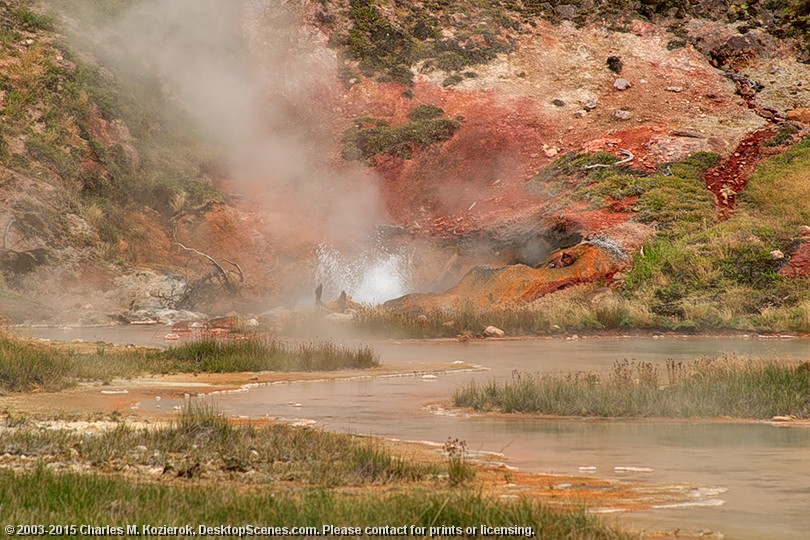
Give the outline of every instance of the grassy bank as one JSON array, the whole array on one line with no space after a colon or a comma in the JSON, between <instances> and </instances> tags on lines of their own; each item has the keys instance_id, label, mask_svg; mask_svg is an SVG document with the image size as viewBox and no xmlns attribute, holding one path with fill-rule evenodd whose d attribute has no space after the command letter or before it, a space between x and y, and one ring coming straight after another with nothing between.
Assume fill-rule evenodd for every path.
<instances>
[{"instance_id":1,"label":"grassy bank","mask_svg":"<svg viewBox=\"0 0 810 540\"><path fill-rule=\"evenodd\" d=\"M96 475L64 474L39 469L32 472L0 471L0 498L7 502L4 517L10 523L92 523L116 526L158 524L180 526L204 524L213 527L227 525L235 526L314 527L321 534L325 523L340 527L394 527L409 526L425 527L424 534L415 537L427 536L431 527L514 527L533 528L535 538L618 539L631 537L606 527L582 511L558 512L528 500L506 502L488 498L471 491L456 492L419 490L381 496L367 495L348 495L316 489L308 489L294 496L267 489L248 493L224 486L213 489L205 485L186 487L153 483L136 483L123 478ZM437 534L434 538L461 536L453 534ZM529 535L515 534L498 537L520 537ZM350 537L372 536L361 533Z\"/></svg>"},{"instance_id":2,"label":"grassy bank","mask_svg":"<svg viewBox=\"0 0 810 540\"><path fill-rule=\"evenodd\" d=\"M6 419L0 450L6 457L0 473L0 492L6 522L46 524L89 523L119 526L153 524L180 526L201 524L241 526L316 527L320 533L324 524L346 527L393 526L447 527L500 526L532 528L534 536L548 538L611 539L628 537L611 529L581 509L553 510L528 499L507 502L485 496L469 483L471 465L463 461L463 443L449 441L455 451L446 450L448 460L424 462L396 457L377 441L285 425L234 425L221 418L211 407L203 404L188 406L173 423L161 427L135 428L122 424L94 433ZM370 486L384 486L378 494L369 493ZM446 531L432 537L460 536ZM430 536L427 530L414 536ZM358 533L352 537L374 535Z\"/></svg>"},{"instance_id":3,"label":"grassy bank","mask_svg":"<svg viewBox=\"0 0 810 540\"><path fill-rule=\"evenodd\" d=\"M66 350L0 335L0 392L17 392L38 389L57 391L74 385L80 381L98 381L107 382L115 378L132 377L145 374L188 373L214 373L256 371L304 371L370 368L379 365L379 356L369 347L352 348L340 346L330 342L287 344L272 339L255 336L238 339L203 339L163 351L110 352L100 345L93 354L79 354Z\"/></svg>"},{"instance_id":4,"label":"grassy bank","mask_svg":"<svg viewBox=\"0 0 810 540\"><path fill-rule=\"evenodd\" d=\"M607 376L594 373L579 372L562 375L514 374L511 381L478 383L474 381L454 393L452 397L455 406L487 411L538 413L569 416L708 418L724 417L769 419L777 415L792 415L802 418L810 418L810 370L807 366L729 356L702 358L688 362L667 361L665 367L643 362L617 361Z\"/></svg>"},{"instance_id":5,"label":"grassy bank","mask_svg":"<svg viewBox=\"0 0 810 540\"><path fill-rule=\"evenodd\" d=\"M169 424L148 428L134 427L122 422L112 428L93 433L85 430L51 429L18 417L8 417L0 446L0 454L35 457L43 463L67 463L96 472L126 472L135 476L217 480L251 484L282 482L316 486L360 485L372 483L411 482L437 477L442 471L438 464L420 464L394 457L376 441L312 429L276 424L259 426L231 424L206 403L189 402L177 419Z\"/></svg>"}]
</instances>

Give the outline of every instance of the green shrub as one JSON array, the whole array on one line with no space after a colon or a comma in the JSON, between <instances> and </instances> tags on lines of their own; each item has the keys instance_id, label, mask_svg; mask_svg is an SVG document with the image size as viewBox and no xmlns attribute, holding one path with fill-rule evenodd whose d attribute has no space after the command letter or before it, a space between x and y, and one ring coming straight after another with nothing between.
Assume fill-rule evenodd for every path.
<instances>
[{"instance_id":1,"label":"green shrub","mask_svg":"<svg viewBox=\"0 0 810 540\"><path fill-rule=\"evenodd\" d=\"M367 118L362 118L355 121L355 127L347 129L344 133L344 144L343 157L351 160L368 159L380 153L391 153L405 159L410 159L414 146L425 146L450 139L462 127L459 121L442 118L436 118L443 113L442 109L432 105L420 105L410 113L411 121L401 126L391 126L383 120Z\"/></svg>"}]
</instances>

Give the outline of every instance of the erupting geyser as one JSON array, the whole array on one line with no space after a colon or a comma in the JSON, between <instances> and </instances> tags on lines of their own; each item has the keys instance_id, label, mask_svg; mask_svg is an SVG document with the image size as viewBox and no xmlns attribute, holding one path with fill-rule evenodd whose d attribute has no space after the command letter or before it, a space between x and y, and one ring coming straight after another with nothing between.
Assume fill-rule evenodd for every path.
<instances>
[{"instance_id":1,"label":"erupting geyser","mask_svg":"<svg viewBox=\"0 0 810 540\"><path fill-rule=\"evenodd\" d=\"M379 239L370 246L353 255L347 254L333 247L322 244L317 248L317 267L315 273L315 282L323 284L324 288L323 295L324 299L336 297L343 290L357 302L367 304L380 304L388 300L402 296L409 292L412 263L411 256L403 249L393 250Z\"/></svg>"}]
</instances>

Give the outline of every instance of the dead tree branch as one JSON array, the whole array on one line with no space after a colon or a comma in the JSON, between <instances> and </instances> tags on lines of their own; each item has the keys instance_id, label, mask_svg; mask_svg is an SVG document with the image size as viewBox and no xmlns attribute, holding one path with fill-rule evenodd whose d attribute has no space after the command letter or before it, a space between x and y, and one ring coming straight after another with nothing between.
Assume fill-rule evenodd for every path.
<instances>
[{"instance_id":1,"label":"dead tree branch","mask_svg":"<svg viewBox=\"0 0 810 540\"><path fill-rule=\"evenodd\" d=\"M610 165L604 164L596 164L585 166L583 170L588 170L598 168L606 168L617 167L629 163L633 161L635 157L633 153L628 150L624 149L620 149L619 153L626 157Z\"/></svg>"},{"instance_id":2,"label":"dead tree branch","mask_svg":"<svg viewBox=\"0 0 810 540\"><path fill-rule=\"evenodd\" d=\"M223 259L223 261L228 263L236 268L239 276L239 284L243 284L245 280L243 271L240 265L237 263L228 259Z\"/></svg>"},{"instance_id":3,"label":"dead tree branch","mask_svg":"<svg viewBox=\"0 0 810 540\"><path fill-rule=\"evenodd\" d=\"M240 266L236 263L226 259L222 259L226 262L236 267L238 271L239 279L238 284L234 284L227 272L219 262L211 256L196 249L188 247L179 242L174 243L184 250L189 251L206 258L213 264L222 280L227 290L234 293L238 291L238 285L241 285L244 281L244 274Z\"/></svg>"},{"instance_id":4,"label":"dead tree branch","mask_svg":"<svg viewBox=\"0 0 810 540\"><path fill-rule=\"evenodd\" d=\"M5 229L3 237L3 251L6 251L8 248L8 238L12 224L16 221L16 218L12 217L5 227Z\"/></svg>"}]
</instances>

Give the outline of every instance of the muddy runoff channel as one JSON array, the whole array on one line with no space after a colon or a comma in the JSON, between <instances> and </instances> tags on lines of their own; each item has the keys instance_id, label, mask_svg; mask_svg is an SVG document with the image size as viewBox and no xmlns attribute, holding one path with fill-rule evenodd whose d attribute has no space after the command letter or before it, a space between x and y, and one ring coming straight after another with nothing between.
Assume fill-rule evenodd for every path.
<instances>
[{"instance_id":1,"label":"muddy runoff channel","mask_svg":"<svg viewBox=\"0 0 810 540\"><path fill-rule=\"evenodd\" d=\"M605 371L621 359L664 363L667 359L684 360L723 352L810 360L810 339L674 338L616 338L509 340L460 343L453 341L388 341L371 343L387 366L404 367L408 375L275 384L212 397L226 416L274 418L320 426L326 429L403 440L441 443L449 437L464 439L472 451L502 453L504 462L525 471L697 486L687 503L640 512L624 512L618 520L631 527L655 530L702 530L719 532L727 539L805 539L810 527L810 427L745 422L647 421L523 418L468 415L447 409L452 391L470 380L505 379L515 370L531 372ZM32 336L69 340L75 338L159 345L161 334L145 329L120 329L32 330ZM449 372L460 363L480 365L484 370L426 375L419 372L425 362L446 364ZM140 408L168 411L180 403L165 398L159 402L142 402Z\"/></svg>"}]
</instances>

